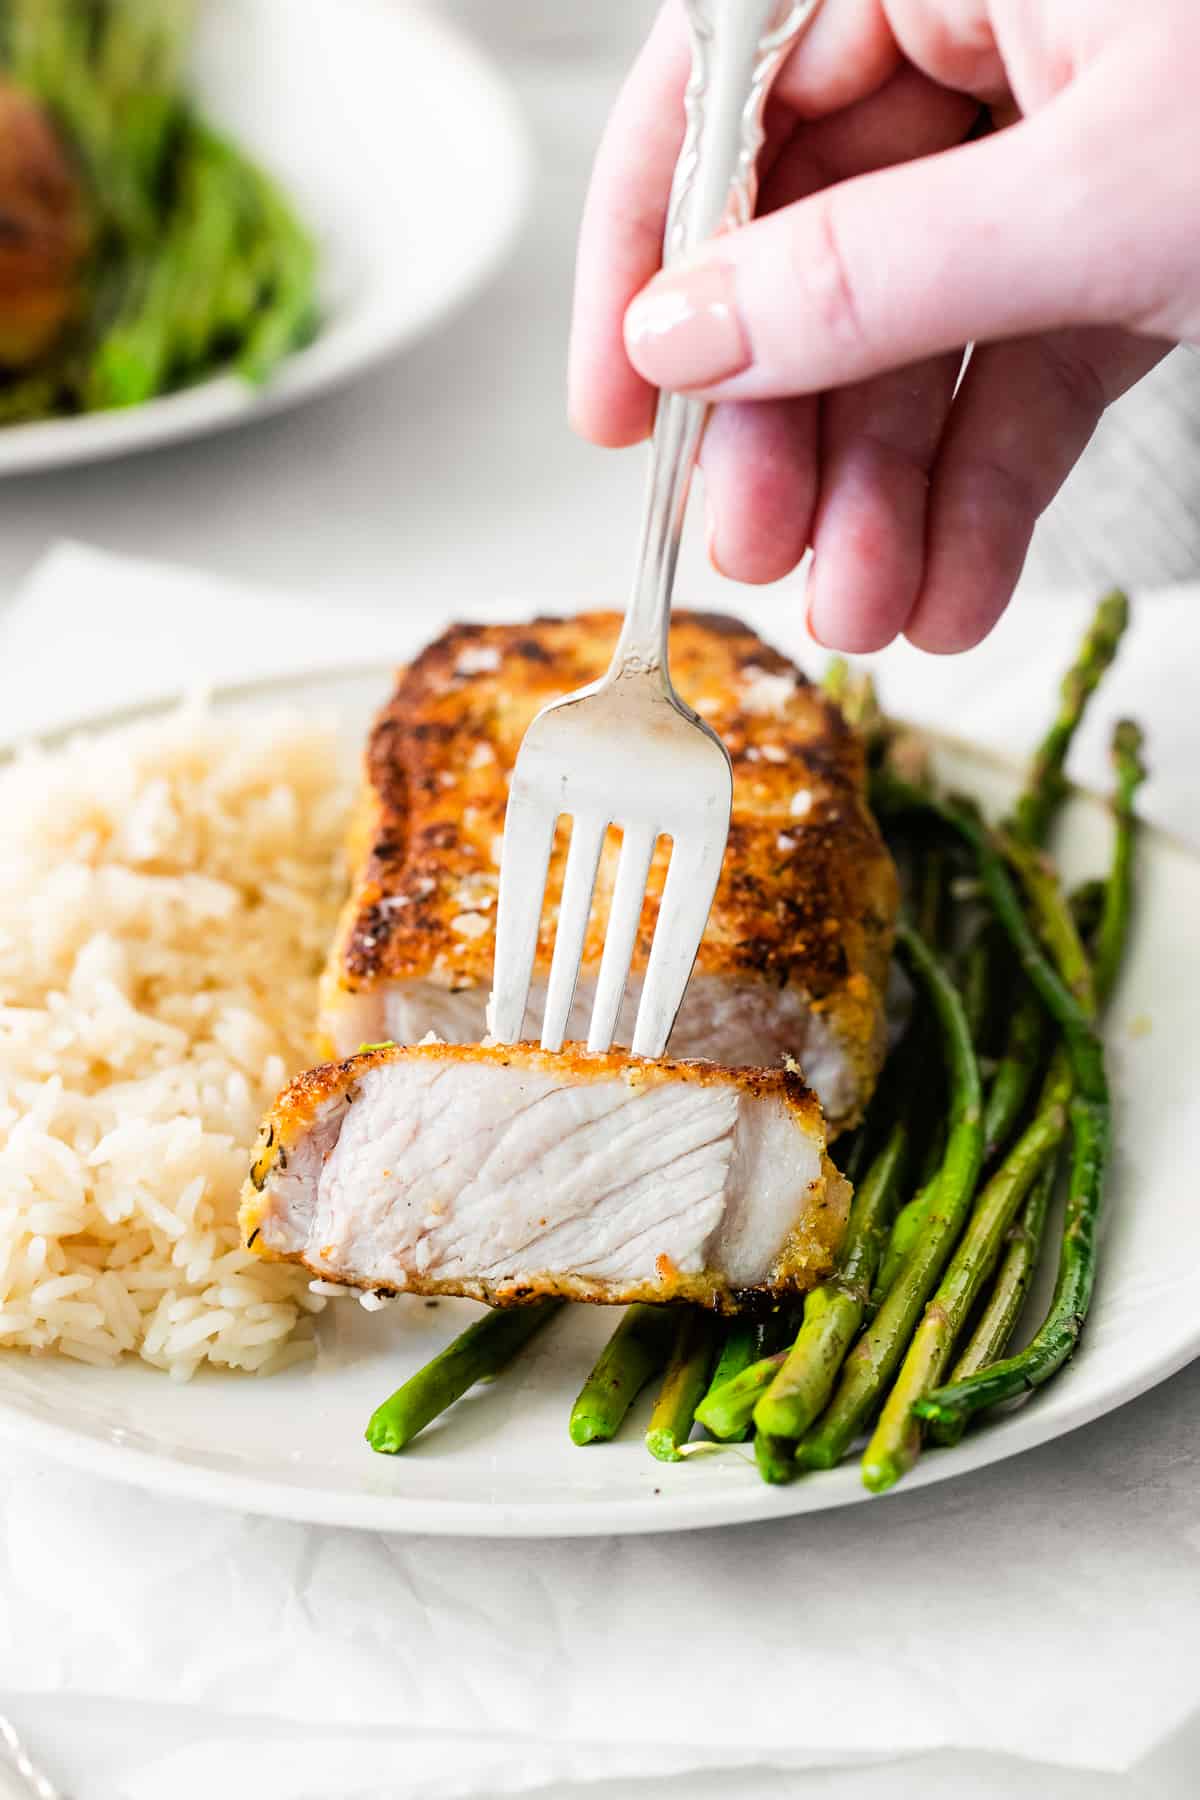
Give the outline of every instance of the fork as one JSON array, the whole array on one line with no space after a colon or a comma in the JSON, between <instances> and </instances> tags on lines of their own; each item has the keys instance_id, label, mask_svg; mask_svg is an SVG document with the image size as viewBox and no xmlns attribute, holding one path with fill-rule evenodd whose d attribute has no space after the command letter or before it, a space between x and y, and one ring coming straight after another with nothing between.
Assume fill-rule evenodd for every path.
<instances>
[{"instance_id":1,"label":"fork","mask_svg":"<svg viewBox=\"0 0 1200 1800\"><path fill-rule=\"evenodd\" d=\"M634 585L612 663L603 678L543 707L525 733L513 770L502 847L490 1029L494 1040L516 1043L523 1033L554 836L561 815L572 825L541 1030L542 1048L560 1050L573 1004L605 836L614 824L623 834L587 1039L592 1053L611 1048L629 975L651 863L659 837L671 839L670 858L632 1036L633 1053L656 1058L664 1052L696 958L719 879L732 812L732 765L719 736L676 694L668 668L668 630L672 591L689 489L706 415L706 405L683 394L663 393L658 401ZM684 0L692 42L692 69L686 96L686 132L672 187L664 243L663 266L671 266L718 232L745 223L753 216L764 103L779 67L817 11L821 0Z\"/></svg>"}]
</instances>

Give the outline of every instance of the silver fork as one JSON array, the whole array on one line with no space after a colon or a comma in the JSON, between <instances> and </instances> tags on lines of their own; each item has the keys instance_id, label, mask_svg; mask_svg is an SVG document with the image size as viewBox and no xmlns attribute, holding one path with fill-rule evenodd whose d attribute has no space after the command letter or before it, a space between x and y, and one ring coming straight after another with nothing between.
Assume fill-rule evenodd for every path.
<instances>
[{"instance_id":1,"label":"silver fork","mask_svg":"<svg viewBox=\"0 0 1200 1800\"><path fill-rule=\"evenodd\" d=\"M696 957L719 879L731 814L733 770L719 736L676 694L668 670L668 629L672 590L689 487L705 419L706 406L683 395L663 393L658 404L651 448L649 481L632 595L612 662L605 677L541 709L522 741L512 776L502 848L491 1031L500 1042L517 1042L523 1033L549 863L558 817L569 815L572 827L542 1025L542 1047L561 1049L576 989L602 849L609 825L620 827L622 841L587 1041L590 1052L611 1047L629 974L653 851L660 835L671 838L671 855L632 1038L633 1053L658 1058L666 1047ZM818 9L821 0L685 0L692 41L692 71L686 98L686 133L672 188L664 246L664 266L672 265L719 231L746 222L753 215L764 103L777 70Z\"/></svg>"}]
</instances>

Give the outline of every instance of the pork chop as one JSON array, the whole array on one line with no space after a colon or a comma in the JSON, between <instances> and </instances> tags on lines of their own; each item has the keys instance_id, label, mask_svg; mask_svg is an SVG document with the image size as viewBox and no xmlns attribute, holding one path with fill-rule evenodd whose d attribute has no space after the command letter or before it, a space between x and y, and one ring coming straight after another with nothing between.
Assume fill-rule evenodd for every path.
<instances>
[{"instance_id":1,"label":"pork chop","mask_svg":"<svg viewBox=\"0 0 1200 1800\"><path fill-rule=\"evenodd\" d=\"M734 762L733 817L721 883L669 1049L678 1058L702 1056L730 1066L770 1066L793 1056L823 1104L832 1132L855 1122L872 1090L884 1049L883 994L897 903L895 870L866 803L864 748L831 700L744 625L719 615L678 614L671 623L671 666L682 694L722 736ZM522 735L541 704L603 673L620 625L616 614L595 613L522 625L453 627L406 669L372 732L350 846L353 884L322 987L322 1053L333 1058L380 1039L415 1044L431 1031L449 1042L482 1040L492 975L499 854L509 776ZM610 833L568 1036L585 1038L617 853ZM667 862L667 846L659 842L616 1043L629 1043ZM537 1035L566 853L561 841L552 859L527 1031Z\"/></svg>"},{"instance_id":2,"label":"pork chop","mask_svg":"<svg viewBox=\"0 0 1200 1800\"><path fill-rule=\"evenodd\" d=\"M793 1071L732 1070L705 1064L521 1047L432 1045L381 1047L300 1076L283 1092L266 1121L241 1211L245 1240L262 1257L300 1261L318 1277L369 1289L466 1296L503 1305L549 1294L596 1302L691 1299L732 1312L760 1297L805 1290L825 1275L844 1228L849 1188L828 1159L819 1104Z\"/></svg>"}]
</instances>

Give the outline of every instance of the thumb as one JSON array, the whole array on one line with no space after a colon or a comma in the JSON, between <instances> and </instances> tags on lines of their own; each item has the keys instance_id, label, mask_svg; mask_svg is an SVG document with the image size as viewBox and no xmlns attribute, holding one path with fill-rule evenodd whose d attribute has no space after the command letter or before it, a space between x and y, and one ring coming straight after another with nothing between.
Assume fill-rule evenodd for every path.
<instances>
[{"instance_id":1,"label":"thumb","mask_svg":"<svg viewBox=\"0 0 1200 1800\"><path fill-rule=\"evenodd\" d=\"M655 385L723 399L751 399L819 392L980 340L1026 335L1066 325L1113 321L1114 285L1102 272L1129 266L1126 232L1098 196L1088 133L1066 115L1076 103L1077 89L1026 122L953 150L847 181L769 215L710 245L686 267L658 274L625 312L625 346L637 372Z\"/></svg>"}]
</instances>

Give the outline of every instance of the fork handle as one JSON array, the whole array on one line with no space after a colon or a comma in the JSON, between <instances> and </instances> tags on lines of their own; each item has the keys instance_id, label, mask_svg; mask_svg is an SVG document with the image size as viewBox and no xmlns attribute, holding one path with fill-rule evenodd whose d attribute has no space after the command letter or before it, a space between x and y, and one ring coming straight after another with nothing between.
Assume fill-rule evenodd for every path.
<instances>
[{"instance_id":1,"label":"fork handle","mask_svg":"<svg viewBox=\"0 0 1200 1800\"><path fill-rule=\"evenodd\" d=\"M671 267L717 233L749 222L757 198L757 158L763 139L762 113L776 72L817 11L821 0L685 0L692 41L692 70L685 97L686 131L673 182L664 241L663 267ZM706 404L679 393L662 392L658 400L634 586L613 665L613 675L654 669L667 685L667 636L673 585L690 485L707 411Z\"/></svg>"}]
</instances>

